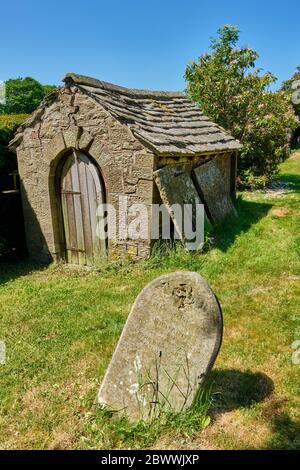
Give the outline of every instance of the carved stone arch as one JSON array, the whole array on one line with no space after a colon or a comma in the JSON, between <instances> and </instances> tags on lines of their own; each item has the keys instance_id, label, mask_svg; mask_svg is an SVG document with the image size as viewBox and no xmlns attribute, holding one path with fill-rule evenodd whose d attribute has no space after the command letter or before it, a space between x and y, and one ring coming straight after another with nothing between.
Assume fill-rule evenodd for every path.
<instances>
[{"instance_id":1,"label":"carved stone arch","mask_svg":"<svg viewBox=\"0 0 300 470\"><path fill-rule=\"evenodd\" d=\"M48 187L52 221L53 237L53 250L52 254L55 259L59 259L62 258L64 250L62 232L63 226L60 203L60 196L57 187L57 175L64 159L63 156L73 149L81 150L88 154L88 150L94 139L88 132L77 126L70 126L70 127L57 133L50 141L44 151L44 158L47 163L49 168L48 179Z\"/></svg>"},{"instance_id":2,"label":"carved stone arch","mask_svg":"<svg viewBox=\"0 0 300 470\"><path fill-rule=\"evenodd\" d=\"M111 157L110 150L107 145L103 142L100 136L93 137L89 132L78 126L70 126L69 128L62 130L55 135L48 144L44 152L44 158L48 164L49 171L48 176L48 186L51 211L53 235L53 247L52 254L55 259L60 259L64 257L64 252L63 223L61 207L61 196L58 190L58 176L62 169L63 164L68 153L77 150L81 151L96 164L104 184L103 185L105 192L105 201L108 203L113 203L110 199L110 183L109 172L111 168Z\"/></svg>"}]
</instances>

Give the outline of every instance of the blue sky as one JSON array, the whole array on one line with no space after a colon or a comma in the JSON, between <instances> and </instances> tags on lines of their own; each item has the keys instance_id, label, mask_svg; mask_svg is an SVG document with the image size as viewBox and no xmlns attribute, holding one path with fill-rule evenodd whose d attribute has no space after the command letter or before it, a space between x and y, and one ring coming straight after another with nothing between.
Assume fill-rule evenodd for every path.
<instances>
[{"instance_id":1,"label":"blue sky","mask_svg":"<svg viewBox=\"0 0 300 470\"><path fill-rule=\"evenodd\" d=\"M290 77L300 63L300 1L254 0L225 1L217 0L105 0L52 0L48 2L33 0L0 2L0 33L1 47L0 80L22 76L31 76L44 83L59 84L65 73L71 71L130 87L172 90L182 90L186 86L183 77L186 64L200 55L208 49L210 37L215 35L218 28L226 23L238 25L241 30L241 44L253 47L260 53L259 66L274 73L280 81Z\"/></svg>"}]
</instances>

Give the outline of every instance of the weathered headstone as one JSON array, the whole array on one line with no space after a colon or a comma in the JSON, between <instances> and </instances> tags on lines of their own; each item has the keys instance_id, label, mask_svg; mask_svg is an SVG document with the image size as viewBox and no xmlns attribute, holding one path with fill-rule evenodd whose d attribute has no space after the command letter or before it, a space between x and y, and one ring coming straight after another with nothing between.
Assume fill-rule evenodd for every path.
<instances>
[{"instance_id":1,"label":"weathered headstone","mask_svg":"<svg viewBox=\"0 0 300 470\"><path fill-rule=\"evenodd\" d=\"M204 219L201 227L197 227L196 216L196 211L200 212L200 206L204 212L205 221L206 225L211 226L208 218L205 213L203 204L191 178L190 172L181 165L170 165L155 171L153 176L159 191L162 200L168 211L178 235L183 240L187 243L193 240L187 237L185 227L189 226L195 230L202 230L202 241L196 249L201 248L204 241ZM182 209L179 214L173 210L175 205Z\"/></svg>"},{"instance_id":2,"label":"weathered headstone","mask_svg":"<svg viewBox=\"0 0 300 470\"><path fill-rule=\"evenodd\" d=\"M175 272L157 278L143 289L135 301L99 391L98 400L101 405L126 414L131 420L150 419L158 414L161 409L179 411L191 405L198 388L213 365L220 347L222 336L222 313L215 295L206 282L199 274L192 272Z\"/></svg>"},{"instance_id":3,"label":"weathered headstone","mask_svg":"<svg viewBox=\"0 0 300 470\"><path fill-rule=\"evenodd\" d=\"M219 169L215 160L212 160L198 167L193 170L197 182L199 186L205 203L208 209L212 222L218 223L225 219L229 214L236 214L236 211L230 197L225 188L224 179L220 170Z\"/></svg>"}]
</instances>

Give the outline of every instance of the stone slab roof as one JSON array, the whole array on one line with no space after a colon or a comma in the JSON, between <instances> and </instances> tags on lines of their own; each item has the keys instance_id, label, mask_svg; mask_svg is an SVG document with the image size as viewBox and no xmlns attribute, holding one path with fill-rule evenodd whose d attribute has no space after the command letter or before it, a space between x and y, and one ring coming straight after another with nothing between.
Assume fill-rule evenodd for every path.
<instances>
[{"instance_id":1,"label":"stone slab roof","mask_svg":"<svg viewBox=\"0 0 300 470\"><path fill-rule=\"evenodd\" d=\"M242 145L222 128L210 121L192 101L187 98L185 94L178 92L153 91L134 89L130 89L69 72L64 79L67 86L75 86L91 97L115 117L128 126L136 137L157 154L163 156L181 155L192 156L199 154L240 150Z\"/></svg>"},{"instance_id":2,"label":"stone slab roof","mask_svg":"<svg viewBox=\"0 0 300 470\"><path fill-rule=\"evenodd\" d=\"M89 77L68 73L64 79L66 86L70 87L75 86L102 106L112 115L130 128L135 137L156 154L162 156L194 156L205 154L240 150L243 146L221 127L209 120L202 112L197 105L187 98L185 94L177 92L154 91L135 89L130 89L105 82ZM13 150L17 147L22 139L22 134L24 129L31 126L43 115L45 108L55 101L58 91L56 90L45 98L40 106L24 124L20 126L9 146Z\"/></svg>"}]
</instances>

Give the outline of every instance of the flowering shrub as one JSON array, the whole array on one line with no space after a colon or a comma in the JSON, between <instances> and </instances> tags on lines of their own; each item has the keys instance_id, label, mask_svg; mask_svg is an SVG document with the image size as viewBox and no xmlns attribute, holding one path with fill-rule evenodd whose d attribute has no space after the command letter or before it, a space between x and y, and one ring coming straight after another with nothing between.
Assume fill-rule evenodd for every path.
<instances>
[{"instance_id":1,"label":"flowering shrub","mask_svg":"<svg viewBox=\"0 0 300 470\"><path fill-rule=\"evenodd\" d=\"M244 145L240 154L238 170L240 180L265 176L267 180L276 172L279 162L287 158L289 154L289 145L291 132L299 125L299 121L295 114L288 95L285 91L271 92L270 87L277 79L270 73L261 74L261 70L254 69L258 55L253 49L245 47L241 48L237 47L239 36L239 31L235 26L226 25L218 31L218 38L211 40L211 53L205 53L198 60L191 63L186 67L187 92L190 97L199 104L204 113L227 130Z\"/></svg>"}]
</instances>

